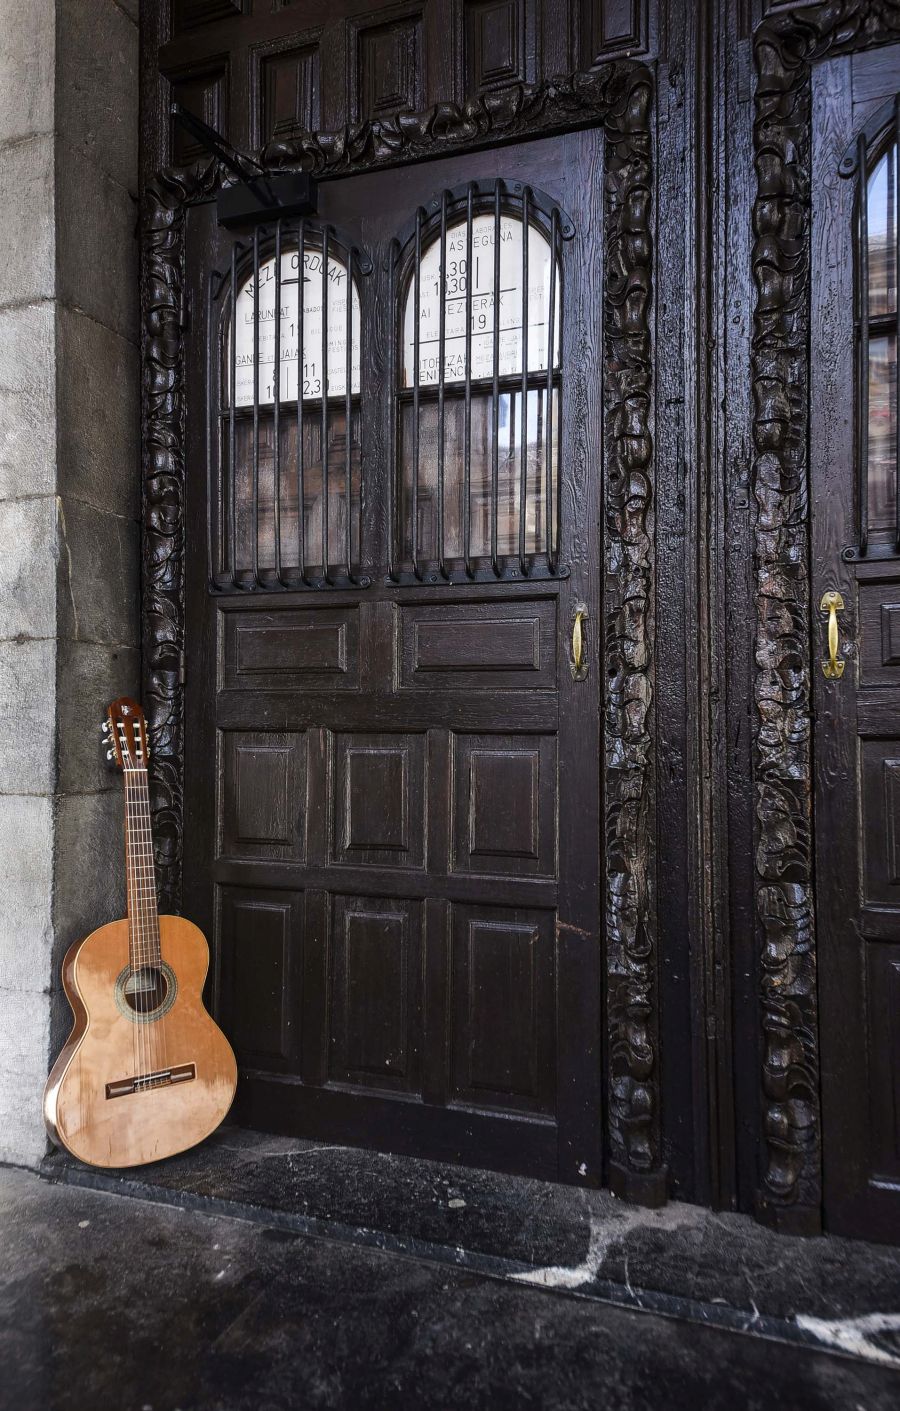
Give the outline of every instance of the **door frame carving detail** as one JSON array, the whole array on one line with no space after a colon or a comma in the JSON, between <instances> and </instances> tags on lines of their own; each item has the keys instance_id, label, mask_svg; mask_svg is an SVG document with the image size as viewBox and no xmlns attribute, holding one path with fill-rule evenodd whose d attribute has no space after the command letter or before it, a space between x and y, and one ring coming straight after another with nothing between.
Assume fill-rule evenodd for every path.
<instances>
[{"instance_id":1,"label":"door frame carving detail","mask_svg":"<svg viewBox=\"0 0 900 1411\"><path fill-rule=\"evenodd\" d=\"M622 60L540 85L519 84L457 106L450 103L329 133L305 133L264 147L259 159L269 168L294 167L325 178L600 124L605 128L604 446L604 798L609 1065L607 1080L611 1185L627 1198L658 1205L666 1199L666 1176L661 1153L656 903L653 708L655 551L653 499L652 236L655 204L652 161L653 73L644 64ZM216 158L185 168L167 168L149 182L143 196L141 283L142 325L143 587L142 616L144 705L154 749L149 768L161 908L177 911L180 903L183 822L184 474L185 467L184 308L185 215L189 206L214 196L225 175Z\"/></svg>"},{"instance_id":2,"label":"door frame carving detail","mask_svg":"<svg viewBox=\"0 0 900 1411\"><path fill-rule=\"evenodd\" d=\"M821 1158L815 939L812 870L811 682L809 563L809 389L808 340L811 310L811 71L817 61L900 40L900 5L890 0L837 0L833 3L768 17L753 35L756 85L752 149L757 177L751 249L752 280L756 295L751 348L755 589L754 698L756 710L753 768L756 822L756 908L760 949L759 990L762 1049L761 1079L763 1158L756 1203L759 1217L799 1232L820 1228Z\"/></svg>"}]
</instances>

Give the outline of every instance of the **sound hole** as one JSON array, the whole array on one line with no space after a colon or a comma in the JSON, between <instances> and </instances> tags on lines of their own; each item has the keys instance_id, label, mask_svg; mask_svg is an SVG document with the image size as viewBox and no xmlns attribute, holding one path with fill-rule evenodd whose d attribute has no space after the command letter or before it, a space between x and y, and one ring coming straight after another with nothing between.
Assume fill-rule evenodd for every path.
<instances>
[{"instance_id":1,"label":"sound hole","mask_svg":"<svg viewBox=\"0 0 900 1411\"><path fill-rule=\"evenodd\" d=\"M145 1015L153 1012L164 1004L169 992L169 982L164 970L154 966L143 966L129 975L124 984L124 996L127 1004L135 1013Z\"/></svg>"}]
</instances>

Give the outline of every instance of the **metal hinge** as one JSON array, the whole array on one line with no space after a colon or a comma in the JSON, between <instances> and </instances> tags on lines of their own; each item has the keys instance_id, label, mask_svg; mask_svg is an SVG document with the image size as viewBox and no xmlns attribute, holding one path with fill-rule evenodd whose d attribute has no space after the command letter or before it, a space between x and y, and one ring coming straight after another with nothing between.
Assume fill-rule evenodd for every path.
<instances>
[{"instance_id":1,"label":"metal hinge","mask_svg":"<svg viewBox=\"0 0 900 1411\"><path fill-rule=\"evenodd\" d=\"M178 682L179 686L184 687L186 683L186 654L182 649L179 653L178 664Z\"/></svg>"}]
</instances>

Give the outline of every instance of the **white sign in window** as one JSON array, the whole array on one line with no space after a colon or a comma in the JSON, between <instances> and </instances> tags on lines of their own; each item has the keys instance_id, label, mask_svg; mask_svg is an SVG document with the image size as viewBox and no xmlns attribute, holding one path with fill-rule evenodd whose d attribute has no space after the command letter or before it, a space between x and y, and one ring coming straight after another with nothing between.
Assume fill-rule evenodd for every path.
<instances>
[{"instance_id":1,"label":"white sign in window","mask_svg":"<svg viewBox=\"0 0 900 1411\"><path fill-rule=\"evenodd\" d=\"M440 305L443 285L445 316L444 382L450 383L466 380L466 329L469 285L471 280L471 380L493 377L495 306L499 302L499 377L522 372L523 351L523 310L527 321L527 372L546 371L548 364L551 246L542 231L528 225L528 291L523 291L523 224L519 217L501 215L499 286L495 291L495 219L492 213L473 217L471 271L468 266L467 224L465 220L446 231L446 276L441 280L441 241L435 239L421 259L418 379L420 387L438 383L440 368ZM415 278L410 279L404 310L404 386L412 386L415 380ZM561 283L557 264L552 344L553 368L559 365Z\"/></svg>"},{"instance_id":2,"label":"white sign in window","mask_svg":"<svg viewBox=\"0 0 900 1411\"><path fill-rule=\"evenodd\" d=\"M286 402L296 401L302 384L302 401L321 400L325 375L323 355L323 255L319 249L304 250L302 348L298 296L299 251L283 252L281 259L280 310L280 398ZM252 276L241 288L236 305L235 368L235 406L253 406L254 397L254 325L258 317L259 335L259 405L274 403L276 332L275 257L260 264L258 304L255 298L255 282ZM345 264L329 251L327 270L327 396L346 395L348 273ZM355 280L352 293L351 366L351 392L360 392L360 302Z\"/></svg>"}]
</instances>

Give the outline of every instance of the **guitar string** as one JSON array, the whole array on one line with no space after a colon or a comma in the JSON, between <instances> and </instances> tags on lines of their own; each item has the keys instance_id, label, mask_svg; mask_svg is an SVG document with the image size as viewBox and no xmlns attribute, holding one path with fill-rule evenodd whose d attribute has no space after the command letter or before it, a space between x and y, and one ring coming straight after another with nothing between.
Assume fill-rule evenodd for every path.
<instances>
[{"instance_id":1,"label":"guitar string","mask_svg":"<svg viewBox=\"0 0 900 1411\"><path fill-rule=\"evenodd\" d=\"M126 878L128 897L129 929L129 967L133 994L137 1001L140 969L139 921L136 892L134 864L135 841L133 823L133 814L127 757L124 764L124 774L126 813ZM144 1065L144 1048L140 1022L134 1022L135 1070L135 1082L139 1080Z\"/></svg>"},{"instance_id":2,"label":"guitar string","mask_svg":"<svg viewBox=\"0 0 900 1411\"><path fill-rule=\"evenodd\" d=\"M159 923L148 782L146 765L135 766L133 784L136 805L137 835L140 846L138 880L140 896L143 957L146 968L153 969L158 965L162 980L166 985L166 992L161 1001L165 1004L169 985L162 967L161 929ZM168 1042L168 1027L164 1011L158 1018L145 1022L150 1044L151 1073L166 1072L169 1067Z\"/></svg>"},{"instance_id":3,"label":"guitar string","mask_svg":"<svg viewBox=\"0 0 900 1411\"><path fill-rule=\"evenodd\" d=\"M142 1049L142 1077L149 1078L158 1068L154 1029L154 1021L146 1019L147 986L153 966L152 941L148 919L148 884L146 864L146 853L139 771L137 766L129 762L128 769L130 816L133 846L131 868L135 902L135 929L138 966L137 1017L136 1023L141 1035Z\"/></svg>"}]
</instances>

